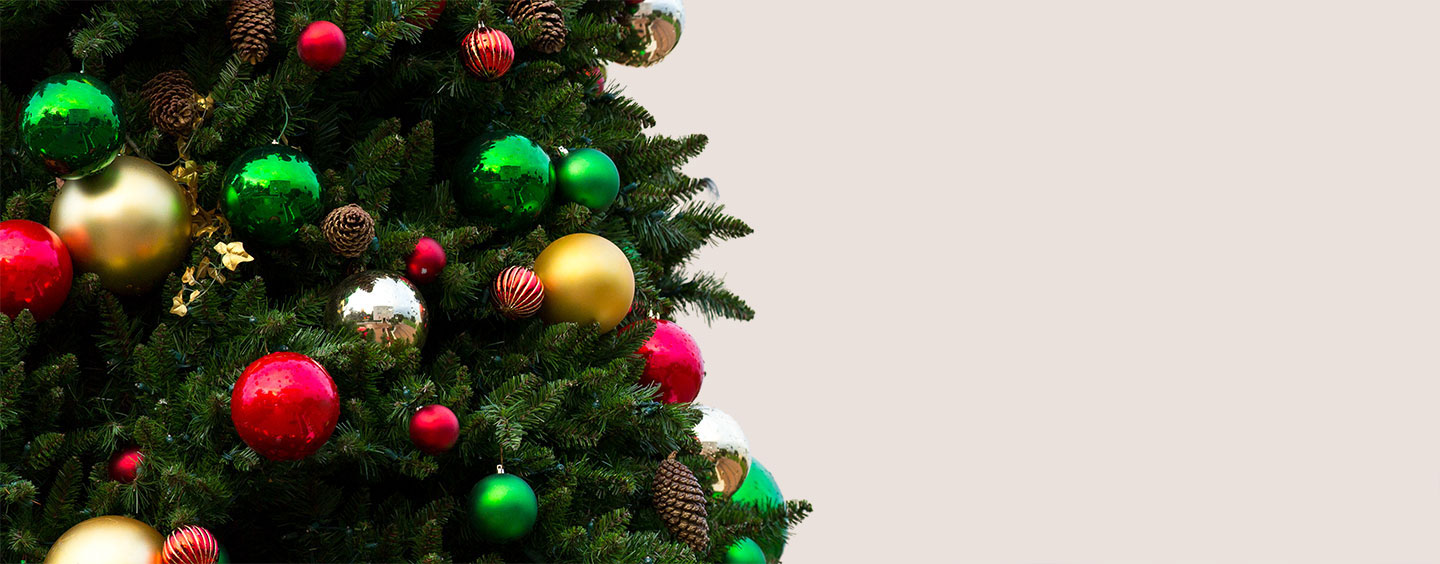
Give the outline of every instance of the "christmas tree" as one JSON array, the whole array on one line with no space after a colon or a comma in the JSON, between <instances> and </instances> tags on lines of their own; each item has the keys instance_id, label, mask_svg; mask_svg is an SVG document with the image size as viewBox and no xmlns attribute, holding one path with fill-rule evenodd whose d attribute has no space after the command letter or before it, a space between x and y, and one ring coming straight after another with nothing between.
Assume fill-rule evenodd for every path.
<instances>
[{"instance_id":1,"label":"christmas tree","mask_svg":"<svg viewBox=\"0 0 1440 564\"><path fill-rule=\"evenodd\" d=\"M748 225L698 196L710 181L679 172L707 143L702 134L675 138L646 134L655 117L604 80L604 64L654 65L676 46L685 20L679 1L481 0L189 0L105 2L11 1L0 3L3 222L0 229L0 561L177 562L608 562L777 561L789 531L812 509L806 501L784 501L774 479L751 455L737 423L716 408L695 403L704 374L700 348L674 320L679 313L749 320L755 313L713 275L686 267L702 245L749 234Z\"/></svg>"}]
</instances>

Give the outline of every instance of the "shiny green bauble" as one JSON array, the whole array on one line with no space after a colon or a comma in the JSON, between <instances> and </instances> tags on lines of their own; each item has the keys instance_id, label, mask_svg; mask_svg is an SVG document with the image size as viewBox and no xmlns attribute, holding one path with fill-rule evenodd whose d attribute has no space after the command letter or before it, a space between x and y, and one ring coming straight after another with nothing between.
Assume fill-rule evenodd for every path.
<instances>
[{"instance_id":1,"label":"shiny green bauble","mask_svg":"<svg viewBox=\"0 0 1440 564\"><path fill-rule=\"evenodd\" d=\"M766 556L759 545L749 537L738 539L727 548L723 562L727 564L767 564Z\"/></svg>"},{"instance_id":2,"label":"shiny green bauble","mask_svg":"<svg viewBox=\"0 0 1440 564\"><path fill-rule=\"evenodd\" d=\"M620 184L619 172L613 160L602 152L587 148L573 150L556 166L556 175L560 193L567 199L595 210L603 209L613 203L618 195Z\"/></svg>"},{"instance_id":3,"label":"shiny green bauble","mask_svg":"<svg viewBox=\"0 0 1440 564\"><path fill-rule=\"evenodd\" d=\"M529 533L537 520L538 510L538 501L533 490L522 478L509 474L495 474L482 479L471 492L469 509L472 522L478 532L490 541L503 542L519 539Z\"/></svg>"},{"instance_id":4,"label":"shiny green bauble","mask_svg":"<svg viewBox=\"0 0 1440 564\"><path fill-rule=\"evenodd\" d=\"M765 508L772 508L784 505L785 500L773 476L758 459L752 458L750 471L745 480L732 497L733 502ZM783 539L778 542L770 542L760 543L764 551L772 560L778 560L782 555L785 543Z\"/></svg>"},{"instance_id":5,"label":"shiny green bauble","mask_svg":"<svg viewBox=\"0 0 1440 564\"><path fill-rule=\"evenodd\" d=\"M320 185L317 174L304 154L293 148L277 144L251 148L240 155L228 168L223 182L224 194L222 202L226 218L242 239L272 246L284 245L294 240L301 226L314 220L320 212Z\"/></svg>"},{"instance_id":6,"label":"shiny green bauble","mask_svg":"<svg viewBox=\"0 0 1440 564\"><path fill-rule=\"evenodd\" d=\"M20 138L27 150L38 157L52 174L64 179L81 178L106 167L117 155L123 144L123 121L115 93L104 82L85 74L67 73L53 76L41 81L30 93L20 114Z\"/></svg>"},{"instance_id":7,"label":"shiny green bauble","mask_svg":"<svg viewBox=\"0 0 1440 564\"><path fill-rule=\"evenodd\" d=\"M554 171L549 157L541 147L527 138L517 134L492 134L477 139L467 146L459 159L451 188L462 211L475 216L496 228L504 230L532 225L544 209L554 190Z\"/></svg>"}]
</instances>

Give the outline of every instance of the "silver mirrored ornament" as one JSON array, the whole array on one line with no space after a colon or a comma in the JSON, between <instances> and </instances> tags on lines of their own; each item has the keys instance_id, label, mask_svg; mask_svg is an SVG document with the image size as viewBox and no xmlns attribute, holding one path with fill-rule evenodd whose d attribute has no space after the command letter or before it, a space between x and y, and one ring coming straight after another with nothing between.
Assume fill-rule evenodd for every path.
<instances>
[{"instance_id":1,"label":"silver mirrored ornament","mask_svg":"<svg viewBox=\"0 0 1440 564\"><path fill-rule=\"evenodd\" d=\"M738 422L727 414L711 406L697 404L693 406L702 413L702 419L693 429L695 435L702 444L701 454L714 464L715 475L713 481L709 484L715 495L727 498L740 488L749 472L751 459L748 442Z\"/></svg>"},{"instance_id":2,"label":"silver mirrored ornament","mask_svg":"<svg viewBox=\"0 0 1440 564\"><path fill-rule=\"evenodd\" d=\"M383 271L365 271L352 275L341 282L332 295L326 314L326 324L333 328L358 332L368 340L385 345L412 345L418 348L423 346L428 327L428 310L421 294L409 281L397 274Z\"/></svg>"},{"instance_id":3,"label":"silver mirrored ornament","mask_svg":"<svg viewBox=\"0 0 1440 564\"><path fill-rule=\"evenodd\" d=\"M659 62L673 50L679 41L684 23L684 8L681 0L646 0L633 7L628 22L639 38L640 46L623 56L617 61L628 66L641 67L649 66Z\"/></svg>"}]
</instances>

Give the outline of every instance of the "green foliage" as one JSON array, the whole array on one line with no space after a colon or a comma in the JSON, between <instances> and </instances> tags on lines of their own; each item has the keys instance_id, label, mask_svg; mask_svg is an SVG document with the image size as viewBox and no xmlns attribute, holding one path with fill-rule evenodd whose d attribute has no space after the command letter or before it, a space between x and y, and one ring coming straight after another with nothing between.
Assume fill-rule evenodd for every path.
<instances>
[{"instance_id":1,"label":"green foliage","mask_svg":"<svg viewBox=\"0 0 1440 564\"><path fill-rule=\"evenodd\" d=\"M184 317L169 312L184 269L144 296L120 297L103 290L94 274L78 274L64 309L40 324L27 311L0 323L0 561L41 560L57 535L84 518L127 513L165 532L190 523L209 527L237 561L693 562L718 560L735 537L779 540L812 509L803 501L764 511L716 500L711 506L712 550L698 555L671 536L650 507L650 487L658 462L674 451L704 479L710 474L689 431L699 417L689 406L658 403L653 389L636 384L644 363L634 353L654 330L647 319L685 312L747 320L755 313L713 274L685 272L703 245L750 234L751 228L718 205L693 200L711 181L686 176L677 169L705 148L705 136L649 136L655 117L618 91L592 93L585 70L620 52L629 37L620 1L559 0L570 30L565 50L549 56L527 49L540 29L503 17L503 1L450 2L438 22L423 24L431 0L296 0L276 3L277 40L267 59L252 67L233 53L223 24L229 4L220 0L87 2L0 0L0 114L14 116L34 83L52 73L82 69L112 84L126 113L127 150L170 168L187 156L199 170L197 204L215 209L226 166L244 150L276 140L302 149L321 173L326 208L357 203L377 220L373 249L352 260L334 255L313 224L288 248L249 247L256 260L222 272L225 281L183 285L190 304ZM456 212L447 181L453 156L472 138L501 129L523 134L558 156L558 147L594 147L615 159L625 185L614 205L599 211L555 198L533 228L504 233ZM637 296L623 331L600 333L592 326L506 320L492 306L491 281L508 265L529 266L550 240L575 232L598 233L626 250L636 274ZM245 366L266 353L287 350L309 355L325 366L341 391L341 423L319 453L298 462L269 462L239 440L230 417L231 387ZM364 269L401 270L419 238L432 237L445 247L449 266L423 291L432 313L425 350L385 348L324 326L329 291L345 276ZM466 494L500 463L536 488L541 514L534 532L512 545L486 542L467 524ZM170 69L184 69L215 105L188 140L170 138L150 124L140 92L151 76ZM47 222L56 186L37 159L11 140L0 153L0 216ZM459 62L457 41L481 20L515 39L518 59L509 73L495 82L476 81ZM460 419L460 438L453 450L433 457L410 443L407 422L416 409L436 402L450 407ZM303 65L293 47L302 29L319 18L339 25L349 46L340 65L322 74ZM146 453L139 479L133 485L111 482L104 467L112 452L134 445ZM184 266L219 265L214 245L244 239L223 230L196 239ZM17 139L15 120L0 120L0 139Z\"/></svg>"}]
</instances>

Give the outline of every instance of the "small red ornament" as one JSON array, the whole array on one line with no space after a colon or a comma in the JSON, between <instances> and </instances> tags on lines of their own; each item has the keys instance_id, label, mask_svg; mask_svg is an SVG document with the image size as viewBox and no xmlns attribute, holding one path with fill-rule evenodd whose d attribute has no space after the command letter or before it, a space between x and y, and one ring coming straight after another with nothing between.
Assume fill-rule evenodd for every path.
<instances>
[{"instance_id":1,"label":"small red ornament","mask_svg":"<svg viewBox=\"0 0 1440 564\"><path fill-rule=\"evenodd\" d=\"M341 61L345 53L347 45L343 31L333 23L326 21L315 21L308 25L301 33L297 44L297 51L301 59L305 64L318 71L328 71Z\"/></svg>"},{"instance_id":2,"label":"small red ornament","mask_svg":"<svg viewBox=\"0 0 1440 564\"><path fill-rule=\"evenodd\" d=\"M446 5L446 0L439 0L430 2L424 15L412 21L406 20L422 29L427 29L435 23L443 12Z\"/></svg>"},{"instance_id":3,"label":"small red ornament","mask_svg":"<svg viewBox=\"0 0 1440 564\"><path fill-rule=\"evenodd\" d=\"M162 564L215 564L219 558L219 543L207 529L197 526L185 526L171 533L167 538L164 544L162 554Z\"/></svg>"},{"instance_id":4,"label":"small red ornament","mask_svg":"<svg viewBox=\"0 0 1440 564\"><path fill-rule=\"evenodd\" d=\"M530 269L518 266L511 266L502 271L495 281L493 291L494 298L501 314L512 320L533 316L540 308L544 299L544 285L538 276Z\"/></svg>"},{"instance_id":5,"label":"small red ornament","mask_svg":"<svg viewBox=\"0 0 1440 564\"><path fill-rule=\"evenodd\" d=\"M0 312L12 318L26 308L37 321L43 321L55 313L64 303L72 284L73 272L69 250L55 233L41 223L20 219L0 221Z\"/></svg>"},{"instance_id":6,"label":"small red ornament","mask_svg":"<svg viewBox=\"0 0 1440 564\"><path fill-rule=\"evenodd\" d=\"M409 432L412 442L423 452L433 455L439 454L451 448L459 437L459 422L452 410L442 405L435 404L426 406L418 410L412 417L409 423Z\"/></svg>"},{"instance_id":7,"label":"small red ornament","mask_svg":"<svg viewBox=\"0 0 1440 564\"><path fill-rule=\"evenodd\" d=\"M659 384L660 400L666 403L682 403L691 402L698 396L705 374L700 350L691 336L677 324L664 320L656 320L656 331L637 352L646 359L646 366L640 380L641 385Z\"/></svg>"},{"instance_id":8,"label":"small red ornament","mask_svg":"<svg viewBox=\"0 0 1440 564\"><path fill-rule=\"evenodd\" d=\"M107 464L107 473L110 479L121 483L128 484L134 483L138 477L139 470L146 456L137 448L131 447L116 452L109 460Z\"/></svg>"},{"instance_id":9,"label":"small red ornament","mask_svg":"<svg viewBox=\"0 0 1440 564\"><path fill-rule=\"evenodd\" d=\"M291 352L278 352L266 355L250 364L235 383L231 403L231 416L240 437L252 449L273 460L299 460L319 450L332 434L339 418L338 390L333 380L321 365L307 356Z\"/></svg>"},{"instance_id":10,"label":"small red ornament","mask_svg":"<svg viewBox=\"0 0 1440 564\"><path fill-rule=\"evenodd\" d=\"M507 73L514 59L514 49L510 38L501 31L485 27L482 24L462 39L461 48L463 61L467 69L478 77L485 80L494 80Z\"/></svg>"},{"instance_id":11,"label":"small red ornament","mask_svg":"<svg viewBox=\"0 0 1440 564\"><path fill-rule=\"evenodd\" d=\"M415 248L407 259L407 276L410 281L417 284L427 284L437 279L442 269L446 266L447 262L445 251L437 241L428 237L422 237L416 244Z\"/></svg>"}]
</instances>

